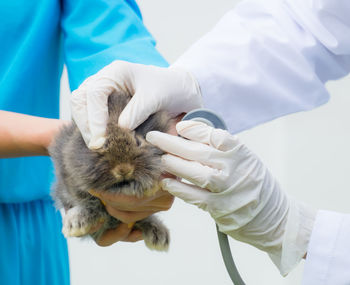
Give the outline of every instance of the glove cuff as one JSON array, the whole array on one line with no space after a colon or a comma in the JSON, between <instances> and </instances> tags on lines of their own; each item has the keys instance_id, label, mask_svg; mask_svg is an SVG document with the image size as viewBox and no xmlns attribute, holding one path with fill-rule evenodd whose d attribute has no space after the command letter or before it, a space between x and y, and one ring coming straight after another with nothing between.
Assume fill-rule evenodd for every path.
<instances>
[{"instance_id":1,"label":"glove cuff","mask_svg":"<svg viewBox=\"0 0 350 285\"><path fill-rule=\"evenodd\" d=\"M280 252L276 253L269 253L270 257L280 271L281 275L285 276L298 265L300 261L306 254L312 231L317 212L316 210L302 203L290 199L289 202L288 216L286 222L282 245Z\"/></svg>"}]
</instances>

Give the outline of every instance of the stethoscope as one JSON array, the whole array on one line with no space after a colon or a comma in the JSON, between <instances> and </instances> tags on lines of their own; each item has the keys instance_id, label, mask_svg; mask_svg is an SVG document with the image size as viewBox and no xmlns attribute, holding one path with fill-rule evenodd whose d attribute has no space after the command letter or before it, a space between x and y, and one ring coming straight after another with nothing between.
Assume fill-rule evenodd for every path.
<instances>
[{"instance_id":1,"label":"stethoscope","mask_svg":"<svg viewBox=\"0 0 350 285\"><path fill-rule=\"evenodd\" d=\"M234 262L228 240L227 235L219 231L217 224L216 226L217 232L220 248L225 265L228 273L234 285L245 285L245 284L240 275ZM215 128L224 129L222 130L227 130L227 127L225 123L218 115L211 111L207 109L196 109L186 114L181 120L190 120L199 121L204 123Z\"/></svg>"}]
</instances>

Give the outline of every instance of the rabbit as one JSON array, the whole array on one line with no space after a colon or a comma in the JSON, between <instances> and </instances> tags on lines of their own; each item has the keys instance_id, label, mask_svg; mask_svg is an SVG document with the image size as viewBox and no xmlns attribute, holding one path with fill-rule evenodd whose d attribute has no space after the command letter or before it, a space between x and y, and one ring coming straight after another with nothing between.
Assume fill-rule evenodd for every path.
<instances>
[{"instance_id":1,"label":"rabbit","mask_svg":"<svg viewBox=\"0 0 350 285\"><path fill-rule=\"evenodd\" d=\"M106 129L106 140L102 148L98 150L90 150L86 145L74 121L69 125L62 128L49 147L49 153L54 163L56 176L56 181L53 186L51 192L57 208L63 208L67 211L63 219L62 233L67 237L74 236L88 236L91 227L102 221L102 226L98 231L91 235L94 239L98 239L106 230L116 228L121 222L108 214L102 202L97 198L91 195L88 191L92 189L96 191L108 191L141 197L145 195L153 195L159 188L158 181L161 174L161 159L162 151L145 140L146 133L153 130L165 132L170 128L171 117L165 112L161 111L152 115L134 131L121 128L117 123L120 113L129 101L131 97L122 92L114 92L108 97L108 108L109 116ZM167 251L169 244L169 231L157 217L153 215L135 223L134 228L141 230L146 246L151 249L162 251Z\"/></svg>"}]
</instances>

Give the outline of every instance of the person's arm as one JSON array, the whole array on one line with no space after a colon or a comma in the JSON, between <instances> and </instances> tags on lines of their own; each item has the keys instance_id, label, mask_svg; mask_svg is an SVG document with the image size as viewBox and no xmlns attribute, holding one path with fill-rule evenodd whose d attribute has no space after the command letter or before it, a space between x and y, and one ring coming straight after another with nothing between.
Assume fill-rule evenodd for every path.
<instances>
[{"instance_id":1,"label":"person's arm","mask_svg":"<svg viewBox=\"0 0 350 285\"><path fill-rule=\"evenodd\" d=\"M168 153L162 156L162 163L164 170L186 180L182 181L170 178L162 179L161 184L163 189L191 204L195 205L209 213L218 225L219 230L236 239L254 246L268 253L272 260L276 264L282 275L288 274L306 254L310 237L315 219L316 211L310 207L292 199L286 194L272 175L256 155L249 150L238 138L221 129L215 129L201 122L189 121L184 121L177 124L177 130L180 136L173 136L159 132L148 132L146 140Z\"/></svg>"},{"instance_id":2,"label":"person's arm","mask_svg":"<svg viewBox=\"0 0 350 285\"><path fill-rule=\"evenodd\" d=\"M26 156L35 156L48 155L47 148L51 142L54 136L65 122L55 119L51 119L39 117L4 111L0 111L0 158L4 158Z\"/></svg>"},{"instance_id":3,"label":"person's arm","mask_svg":"<svg viewBox=\"0 0 350 285\"><path fill-rule=\"evenodd\" d=\"M284 193L278 183L258 158L234 136L223 130L214 129L200 122L186 121L178 123L177 128L180 135L186 139L156 132L149 132L146 139L168 153L162 159L164 169L194 184L189 184L172 179L164 179L161 183L163 188L178 197L209 212L219 226L220 231L224 232L234 238L252 245L268 253L283 275L287 274L302 258L306 258L302 284L349 284L350 276L349 268L350 264L349 252L350 248L350 215L326 211L316 211L309 206L293 200Z\"/></svg>"},{"instance_id":4,"label":"person's arm","mask_svg":"<svg viewBox=\"0 0 350 285\"><path fill-rule=\"evenodd\" d=\"M312 109L328 101L329 95L324 83L344 76L350 72L350 2L346 0L293 0L251 1L247 0L239 3L234 10L229 11L216 26L178 59L175 65L191 72L199 83L205 107L209 108L221 115L225 120L231 133L235 133L287 114Z\"/></svg>"}]
</instances>

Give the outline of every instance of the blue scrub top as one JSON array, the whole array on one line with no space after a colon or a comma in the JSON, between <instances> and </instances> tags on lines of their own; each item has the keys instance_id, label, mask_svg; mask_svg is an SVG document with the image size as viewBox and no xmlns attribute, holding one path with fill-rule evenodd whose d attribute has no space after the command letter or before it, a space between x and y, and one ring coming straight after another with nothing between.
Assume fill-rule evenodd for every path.
<instances>
[{"instance_id":1,"label":"blue scrub top","mask_svg":"<svg viewBox=\"0 0 350 285\"><path fill-rule=\"evenodd\" d=\"M133 0L10 0L0 0L0 109L10 111L51 118L59 118L59 92L60 80L63 64L67 66L71 90L75 90L85 78L95 73L104 66L117 59L166 67L166 62L155 48L155 41L143 25L139 9ZM0 232L7 234L0 236L0 284L67 284L68 276L67 257L65 241L60 235L61 220L58 212L55 212L49 193L54 176L53 167L49 157L25 157L21 158L0 159ZM25 271L29 264L35 264L37 268L32 275L45 273L46 279L39 275L33 282L28 279L16 281L11 279L6 272L17 272L12 267L19 268L18 274L26 277ZM54 280L56 275L49 271L65 272L66 278ZM42 254L34 255L36 247ZM56 268L51 265L56 262L48 262L57 259ZM46 238L42 236L45 232Z\"/></svg>"}]
</instances>

